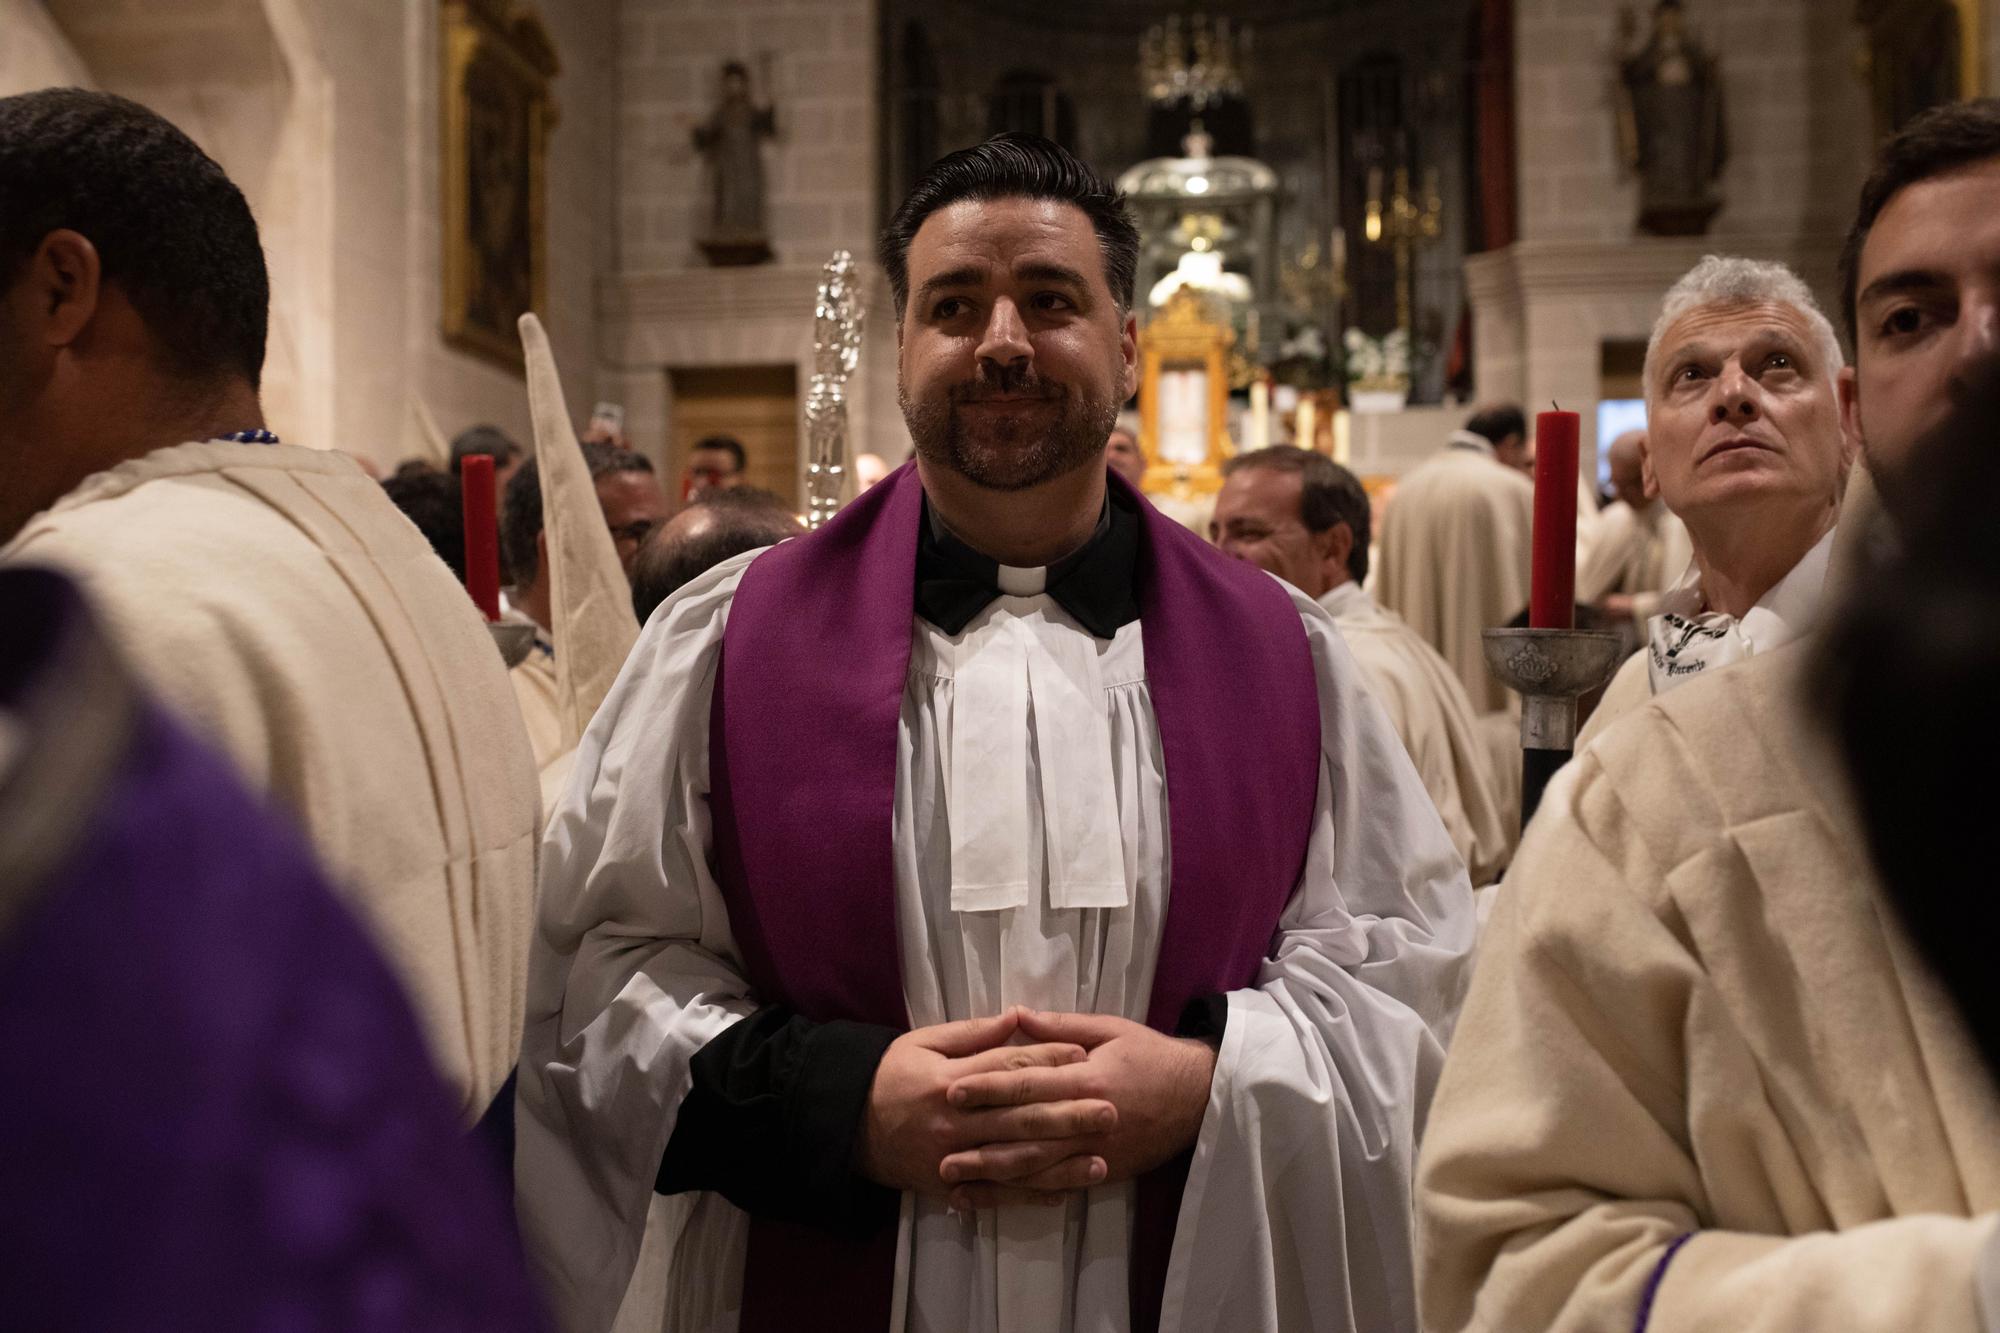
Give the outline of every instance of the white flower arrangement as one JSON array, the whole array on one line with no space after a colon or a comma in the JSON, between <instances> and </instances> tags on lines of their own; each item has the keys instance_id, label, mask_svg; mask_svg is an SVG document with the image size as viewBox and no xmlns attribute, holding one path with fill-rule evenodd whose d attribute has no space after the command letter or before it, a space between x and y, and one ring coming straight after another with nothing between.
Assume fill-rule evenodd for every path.
<instances>
[{"instance_id":1,"label":"white flower arrangement","mask_svg":"<svg viewBox=\"0 0 2000 1333\"><path fill-rule=\"evenodd\" d=\"M1407 390L1410 382L1410 338L1407 330L1398 328L1378 339L1353 326L1344 333L1346 379L1356 388L1364 391L1379 390Z\"/></svg>"}]
</instances>

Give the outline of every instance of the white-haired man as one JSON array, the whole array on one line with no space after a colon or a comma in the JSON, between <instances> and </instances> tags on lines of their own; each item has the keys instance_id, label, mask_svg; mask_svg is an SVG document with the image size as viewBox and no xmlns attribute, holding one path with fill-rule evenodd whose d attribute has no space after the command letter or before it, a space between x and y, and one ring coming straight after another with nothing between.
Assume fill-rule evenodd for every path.
<instances>
[{"instance_id":1,"label":"white-haired man","mask_svg":"<svg viewBox=\"0 0 2000 1333\"><path fill-rule=\"evenodd\" d=\"M1553 780L1499 898L1427 1129L1420 1179L1423 1328L1769 1333L1807 1329L1867 1333L1987 1333L1999 1327L2000 1100L1965 1031L1902 931L1874 876L1824 723L1809 707L1811 636L1669 690L1604 733ZM1943 106L1918 118L1887 145L1866 186L1841 268L1857 365L1840 379L1850 432L1859 436L1893 522L1914 442L2000 359L2000 101Z\"/></svg>"},{"instance_id":2,"label":"white-haired man","mask_svg":"<svg viewBox=\"0 0 2000 1333\"><path fill-rule=\"evenodd\" d=\"M1669 290L1649 343L1643 371L1649 422L1639 450L1643 489L1657 493L1688 529L1694 561L1648 623L1648 643L1618 674L1582 735L1584 745L1645 699L1713 670L1795 639L1819 614L1835 523L1855 442L1843 431L1837 381L1844 362L1836 333L1801 280L1781 264L1709 255Z\"/></svg>"}]
</instances>

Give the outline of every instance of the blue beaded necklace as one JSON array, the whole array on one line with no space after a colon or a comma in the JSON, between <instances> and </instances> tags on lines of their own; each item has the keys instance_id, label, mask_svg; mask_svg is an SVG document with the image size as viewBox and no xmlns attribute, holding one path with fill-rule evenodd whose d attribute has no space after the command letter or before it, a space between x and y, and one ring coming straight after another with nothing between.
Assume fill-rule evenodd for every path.
<instances>
[{"instance_id":1,"label":"blue beaded necklace","mask_svg":"<svg viewBox=\"0 0 2000 1333\"><path fill-rule=\"evenodd\" d=\"M216 442L233 442L255 444L277 444L281 442L279 436L268 429L257 428L227 433L211 437Z\"/></svg>"}]
</instances>

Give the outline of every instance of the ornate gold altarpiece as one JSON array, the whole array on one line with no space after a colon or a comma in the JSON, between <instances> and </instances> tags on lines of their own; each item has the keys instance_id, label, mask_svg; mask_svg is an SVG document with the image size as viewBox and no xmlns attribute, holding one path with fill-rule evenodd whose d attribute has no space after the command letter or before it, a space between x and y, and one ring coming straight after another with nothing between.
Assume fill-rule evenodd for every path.
<instances>
[{"instance_id":1,"label":"ornate gold altarpiece","mask_svg":"<svg viewBox=\"0 0 2000 1333\"><path fill-rule=\"evenodd\" d=\"M1221 488L1221 464L1233 453L1227 419L1230 385L1230 352L1236 337L1231 327L1215 318L1203 297L1185 287L1174 293L1160 312L1140 333L1140 443L1149 462L1142 486L1145 492L1211 495Z\"/></svg>"}]
</instances>

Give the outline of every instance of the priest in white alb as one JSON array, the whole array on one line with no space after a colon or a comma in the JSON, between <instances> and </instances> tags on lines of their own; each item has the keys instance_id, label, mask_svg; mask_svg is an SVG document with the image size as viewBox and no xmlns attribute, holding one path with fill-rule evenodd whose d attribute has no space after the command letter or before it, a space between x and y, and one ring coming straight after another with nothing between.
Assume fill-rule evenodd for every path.
<instances>
[{"instance_id":1,"label":"priest in white alb","mask_svg":"<svg viewBox=\"0 0 2000 1333\"><path fill-rule=\"evenodd\" d=\"M1580 539L1575 591L1577 602L1597 606L1609 616L1628 617L1640 628L1658 611L1661 596L1685 571L1693 553L1685 525L1658 495L1657 484L1648 487L1645 474L1645 430L1628 430L1614 439L1605 452L1614 499L1595 515L1588 552Z\"/></svg>"},{"instance_id":2,"label":"priest in white alb","mask_svg":"<svg viewBox=\"0 0 2000 1333\"><path fill-rule=\"evenodd\" d=\"M1439 655L1395 615L1378 606L1366 591L1371 510L1368 496L1357 477L1324 455L1290 446L1275 446L1236 456L1224 465L1224 484L1216 499L1210 537L1224 552L1254 563L1316 599L1333 617L1372 694L1401 739L1476 886L1496 881L1513 844L1489 774L1488 749L1462 685Z\"/></svg>"},{"instance_id":3,"label":"priest in white alb","mask_svg":"<svg viewBox=\"0 0 2000 1333\"><path fill-rule=\"evenodd\" d=\"M4 144L7 298L0 313L0 560L55 565L76 578L140 677L229 756L252 785L288 809L397 968L468 1121L484 1112L512 1068L518 1045L533 899L538 809L532 759L498 654L470 598L384 491L343 454L284 443L265 427L257 395L269 300L263 253L248 204L218 166L164 119L126 100L72 89L11 98Z\"/></svg>"},{"instance_id":4,"label":"priest in white alb","mask_svg":"<svg viewBox=\"0 0 2000 1333\"><path fill-rule=\"evenodd\" d=\"M2000 1103L1991 1077L1877 883L1827 727L1809 696L1812 633L1666 691L1605 732L1554 778L1499 897L1427 1132L1420 1177L1424 1329L1793 1333L1989 1333L2000 1326ZM1841 280L1857 363L1840 377L1843 417L1878 477L1889 520L1911 450L2000 358L2000 103L1982 101L1927 112L1888 144L1864 189ZM1786 306L1758 355L1724 337L1689 349L1686 393L1708 399L1712 414L1690 471L1746 478L1785 469L1775 452L1737 445L1743 376L1813 350L1788 346ZM1809 398L1822 367L1808 362L1785 392ZM1842 521L1843 546L1869 530L1864 513Z\"/></svg>"},{"instance_id":5,"label":"priest in white alb","mask_svg":"<svg viewBox=\"0 0 2000 1333\"><path fill-rule=\"evenodd\" d=\"M685 1330L1345 1330L1414 1328L1409 1165L1460 991L1473 925L1469 885L1434 810L1323 610L1174 525L1106 469L1105 440L1137 373L1132 288L1138 236L1120 197L1052 142L1008 134L934 164L890 222L882 250L897 302L900 394L918 455L815 533L718 566L659 608L589 731L548 835L521 1086L517 1184L525 1239L563 1326ZM648 1214L670 1253L643 1311L627 1288Z\"/></svg>"},{"instance_id":6,"label":"priest in white alb","mask_svg":"<svg viewBox=\"0 0 2000 1333\"><path fill-rule=\"evenodd\" d=\"M1844 362L1837 334L1802 281L1781 264L1709 255L1678 281L1663 300L1644 362L1649 424L1641 452L1642 481L1688 529L1694 559L1662 597L1647 624L1647 643L1620 669L1579 737L1580 747L1651 696L1798 637L1815 623L1822 607L1833 535L1855 446L1843 430L1836 386Z\"/></svg>"},{"instance_id":7,"label":"priest in white alb","mask_svg":"<svg viewBox=\"0 0 2000 1333\"><path fill-rule=\"evenodd\" d=\"M1375 594L1381 605L1397 614L1448 662L1478 712L1488 714L1515 708L1510 692L1487 670L1481 636L1483 629L1505 625L1528 605L1534 487L1528 476L1532 455L1525 419L1518 406L1484 408L1451 436L1446 447L1400 479L1384 513Z\"/></svg>"}]
</instances>

